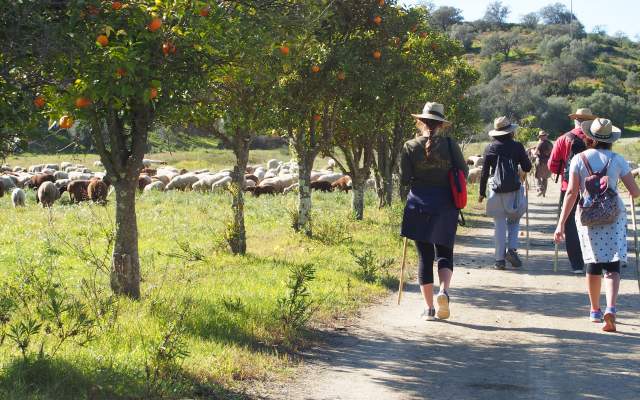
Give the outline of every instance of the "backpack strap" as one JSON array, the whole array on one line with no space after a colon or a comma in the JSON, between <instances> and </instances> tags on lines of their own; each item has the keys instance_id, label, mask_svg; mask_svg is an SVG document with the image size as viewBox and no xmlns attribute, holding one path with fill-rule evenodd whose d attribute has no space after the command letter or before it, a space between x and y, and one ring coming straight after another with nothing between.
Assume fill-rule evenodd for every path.
<instances>
[{"instance_id":1,"label":"backpack strap","mask_svg":"<svg viewBox=\"0 0 640 400\"><path fill-rule=\"evenodd\" d=\"M579 155L585 166L589 175L594 175L593 171L586 157L583 153L580 153Z\"/></svg>"},{"instance_id":2,"label":"backpack strap","mask_svg":"<svg viewBox=\"0 0 640 400\"><path fill-rule=\"evenodd\" d=\"M447 137L448 148L451 161L451 165L453 169L455 166L454 156L452 144L452 139L449 137Z\"/></svg>"}]
</instances>

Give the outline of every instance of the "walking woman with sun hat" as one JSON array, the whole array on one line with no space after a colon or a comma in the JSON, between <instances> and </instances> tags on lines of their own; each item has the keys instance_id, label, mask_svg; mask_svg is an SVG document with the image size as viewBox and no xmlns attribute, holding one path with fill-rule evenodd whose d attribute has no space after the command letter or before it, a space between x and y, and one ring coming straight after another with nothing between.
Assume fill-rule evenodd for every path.
<instances>
[{"instance_id":1,"label":"walking woman with sun hat","mask_svg":"<svg viewBox=\"0 0 640 400\"><path fill-rule=\"evenodd\" d=\"M616 305L620 283L620 265L627 260L627 215L623 201L617 194L617 183L621 180L633 199L640 196L640 191L631 172L628 162L620 155L612 151L613 143L621 137L621 130L613 125L609 119L600 118L583 122L581 128L585 135L586 150L571 160L567 190L554 238L557 244L566 239L566 223L580 195L578 210L575 217L575 221L587 275L586 280L591 307L590 320L597 323L604 321L603 330L609 332L616 332ZM603 270L605 277L606 307L604 315L600 308L600 295ZM590 219L590 215L596 215L599 219ZM593 214L589 208L598 212ZM602 213L599 209L607 211Z\"/></svg>"},{"instance_id":2,"label":"walking woman with sun hat","mask_svg":"<svg viewBox=\"0 0 640 400\"><path fill-rule=\"evenodd\" d=\"M450 122L445 119L443 104L427 103L421 114L412 114L420 133L417 137L405 143L401 155L401 185L410 187L402 223L401 236L415 241L419 257L418 274L419 282L426 306L421 318L426 320L445 319L450 317L449 300L449 289L453 272L453 252L458 222L459 212L454 203L448 175L453 166L468 176L468 167L465 162L461 149L455 141L440 134L443 128L449 126ZM437 313L434 304L433 291L434 277L433 268L434 260L437 264L439 280L439 292L436 298L438 306Z\"/></svg>"}]
</instances>

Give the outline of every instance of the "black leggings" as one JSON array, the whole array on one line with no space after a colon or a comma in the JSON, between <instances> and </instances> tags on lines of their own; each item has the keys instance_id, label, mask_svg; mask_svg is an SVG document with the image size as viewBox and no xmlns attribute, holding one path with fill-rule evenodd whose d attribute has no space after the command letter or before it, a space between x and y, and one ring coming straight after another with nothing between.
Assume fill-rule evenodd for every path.
<instances>
[{"instance_id":1,"label":"black leggings","mask_svg":"<svg viewBox=\"0 0 640 400\"><path fill-rule=\"evenodd\" d=\"M618 260L617 262L603 263L590 263L586 264L586 270L587 274L592 275L601 275L604 269L609 273L620 273L620 263Z\"/></svg>"},{"instance_id":2,"label":"black leggings","mask_svg":"<svg viewBox=\"0 0 640 400\"><path fill-rule=\"evenodd\" d=\"M453 249L442 245L436 245L426 242L415 241L416 246L419 258L418 269L418 277L420 285L433 284L434 280L433 266L434 260L437 260L438 269L447 268L453 271Z\"/></svg>"}]
</instances>

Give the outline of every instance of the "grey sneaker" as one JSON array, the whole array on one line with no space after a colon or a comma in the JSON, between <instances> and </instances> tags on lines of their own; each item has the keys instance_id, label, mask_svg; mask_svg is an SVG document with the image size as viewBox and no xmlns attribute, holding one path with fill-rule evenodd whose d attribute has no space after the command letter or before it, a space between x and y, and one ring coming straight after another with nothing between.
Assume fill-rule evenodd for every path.
<instances>
[{"instance_id":1,"label":"grey sneaker","mask_svg":"<svg viewBox=\"0 0 640 400\"><path fill-rule=\"evenodd\" d=\"M505 270L506 268L506 264L505 260L499 260L495 262L495 269L500 270Z\"/></svg>"},{"instance_id":2,"label":"grey sneaker","mask_svg":"<svg viewBox=\"0 0 640 400\"><path fill-rule=\"evenodd\" d=\"M450 315L449 301L450 302L448 293L445 291L439 293L436 297L437 304L438 306L437 311L437 315L436 313L438 319L448 319Z\"/></svg>"},{"instance_id":3,"label":"grey sneaker","mask_svg":"<svg viewBox=\"0 0 640 400\"><path fill-rule=\"evenodd\" d=\"M506 261L508 261L514 268L518 268L522 267L522 262L517 252L517 250L511 249L509 249L506 254L505 257Z\"/></svg>"},{"instance_id":4,"label":"grey sneaker","mask_svg":"<svg viewBox=\"0 0 640 400\"><path fill-rule=\"evenodd\" d=\"M583 268L579 269L576 269L572 270L572 273L575 275L581 275L585 273L583 272L585 272Z\"/></svg>"},{"instance_id":5,"label":"grey sneaker","mask_svg":"<svg viewBox=\"0 0 640 400\"><path fill-rule=\"evenodd\" d=\"M436 319L435 316L436 312L435 308L429 309L425 308L425 309L421 315L421 319L425 320L426 321L433 321Z\"/></svg>"}]
</instances>

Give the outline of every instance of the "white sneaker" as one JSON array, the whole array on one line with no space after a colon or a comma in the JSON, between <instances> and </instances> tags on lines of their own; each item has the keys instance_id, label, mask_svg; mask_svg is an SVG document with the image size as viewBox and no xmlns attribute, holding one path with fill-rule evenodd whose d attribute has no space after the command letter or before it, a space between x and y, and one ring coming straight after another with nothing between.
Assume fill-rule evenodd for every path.
<instances>
[{"instance_id":1,"label":"white sneaker","mask_svg":"<svg viewBox=\"0 0 640 400\"><path fill-rule=\"evenodd\" d=\"M450 316L449 300L449 296L445 291L441 291L436 297L437 304L438 306L436 315L438 319L448 319Z\"/></svg>"},{"instance_id":2,"label":"white sneaker","mask_svg":"<svg viewBox=\"0 0 640 400\"><path fill-rule=\"evenodd\" d=\"M426 321L433 321L436 319L435 316L436 310L434 309L425 308L422 314L421 315L421 319L425 320Z\"/></svg>"}]
</instances>

